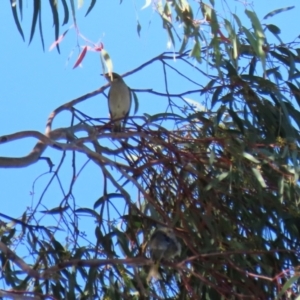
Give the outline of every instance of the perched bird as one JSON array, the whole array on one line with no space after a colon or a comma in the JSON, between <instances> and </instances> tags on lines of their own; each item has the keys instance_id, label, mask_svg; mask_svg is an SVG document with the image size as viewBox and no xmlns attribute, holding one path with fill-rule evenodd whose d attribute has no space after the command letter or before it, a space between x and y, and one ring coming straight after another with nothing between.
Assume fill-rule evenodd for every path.
<instances>
[{"instance_id":1,"label":"perched bird","mask_svg":"<svg viewBox=\"0 0 300 300\"><path fill-rule=\"evenodd\" d=\"M116 73L106 73L105 76L107 80L111 82L110 90L108 96L108 104L111 118L113 125L112 132L120 132L122 129L122 120L123 122L123 127L124 127L128 117L131 105L131 92L129 88L124 81L121 76Z\"/></svg>"},{"instance_id":2,"label":"perched bird","mask_svg":"<svg viewBox=\"0 0 300 300\"><path fill-rule=\"evenodd\" d=\"M176 256L181 254L181 245L178 241L172 229L165 227L160 227L153 233L148 243L148 247L150 252L150 255L154 263L149 272L147 279L148 283L152 277L158 279L160 278L158 270L159 268L159 264L162 259L166 260L170 260Z\"/></svg>"}]
</instances>

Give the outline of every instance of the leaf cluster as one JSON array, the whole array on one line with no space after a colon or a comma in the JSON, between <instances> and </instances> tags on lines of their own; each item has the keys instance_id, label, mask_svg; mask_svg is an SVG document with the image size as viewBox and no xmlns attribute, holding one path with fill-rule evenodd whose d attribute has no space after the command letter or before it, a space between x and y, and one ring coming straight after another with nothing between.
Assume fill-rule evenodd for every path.
<instances>
[{"instance_id":1,"label":"leaf cluster","mask_svg":"<svg viewBox=\"0 0 300 300\"><path fill-rule=\"evenodd\" d=\"M92 118L76 108L76 104L89 98L84 97L72 101L55 110L54 116L67 109L72 115L69 128L64 131L66 139L61 143L55 142L55 129L42 141L45 147L53 146L62 153L61 163L53 172L53 178L59 178L61 165L66 161L66 152L72 153L74 177L78 175L75 168L77 155L83 154L101 170L103 191L92 207L77 207L72 193L74 182L72 181L59 206L41 214L59 216L61 221L51 230L36 222L35 213L16 221L16 225L1 232L1 259L4 279L15 291L26 290L40 297L51 295L54 299L245 299L288 299L288 295L297 296L299 254L300 214L298 210L300 192L299 185L299 164L300 90L299 74L300 50L298 42L272 44L268 40L268 33L279 36L280 32L275 25L263 26L254 12L245 11L252 24L250 29L244 27L238 17L234 15L235 25L225 20L229 43L214 37L206 48L198 48L197 54L207 66L206 71L195 66L190 55L194 50L185 52L186 43L179 53L164 53L132 72L133 74L155 63L161 64L165 85L164 93L154 89L145 91L132 88L137 102L145 92L155 97L163 97L167 102L166 110L157 114L131 117L126 131L116 136L108 132L107 120ZM181 256L176 260L161 262L161 280L147 284L146 279L150 263L147 253L147 243L153 227L165 225L173 228L182 246ZM11 256L9 249L21 241L26 244L32 263L25 265L16 257ZM190 86L180 93L172 91L169 79L172 75L166 72L174 72L181 80L183 86ZM78 222L82 219L93 220L94 236L90 237L79 230ZM68 243L63 245L58 236L58 229L68 232ZM187 95L194 97L200 96L203 105L194 105ZM211 22L217 22L215 13L204 8ZM85 131L85 138L76 138L78 128ZM220 27L212 23L211 30L217 34ZM175 56L178 63L175 67L170 62ZM178 10L177 2L167 1ZM164 25L171 30L168 20ZM181 1L181 9L187 1ZM164 18L168 15L163 9Z\"/></svg>"}]
</instances>

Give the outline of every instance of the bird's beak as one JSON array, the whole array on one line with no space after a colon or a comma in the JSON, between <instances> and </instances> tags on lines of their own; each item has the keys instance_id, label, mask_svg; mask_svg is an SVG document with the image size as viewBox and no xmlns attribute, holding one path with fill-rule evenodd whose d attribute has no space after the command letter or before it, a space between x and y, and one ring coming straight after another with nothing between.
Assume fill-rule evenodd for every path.
<instances>
[{"instance_id":1,"label":"bird's beak","mask_svg":"<svg viewBox=\"0 0 300 300\"><path fill-rule=\"evenodd\" d=\"M113 80L113 73L111 72L107 73L101 75L103 76L110 82L114 81Z\"/></svg>"}]
</instances>

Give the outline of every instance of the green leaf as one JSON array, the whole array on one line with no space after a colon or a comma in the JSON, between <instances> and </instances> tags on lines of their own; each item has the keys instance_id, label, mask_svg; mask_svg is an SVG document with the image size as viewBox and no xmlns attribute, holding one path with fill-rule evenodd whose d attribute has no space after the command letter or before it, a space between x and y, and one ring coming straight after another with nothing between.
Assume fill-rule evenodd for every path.
<instances>
[{"instance_id":1,"label":"green leaf","mask_svg":"<svg viewBox=\"0 0 300 300\"><path fill-rule=\"evenodd\" d=\"M296 67L295 69L295 62L293 57L291 54L290 59L290 63L289 68L290 66L289 71L289 81L292 77L293 78L295 71Z\"/></svg>"},{"instance_id":2,"label":"green leaf","mask_svg":"<svg viewBox=\"0 0 300 300\"><path fill-rule=\"evenodd\" d=\"M53 238L52 243L56 251L56 255L57 253L60 258L66 251L65 248L56 240L54 239Z\"/></svg>"},{"instance_id":3,"label":"green leaf","mask_svg":"<svg viewBox=\"0 0 300 300\"><path fill-rule=\"evenodd\" d=\"M287 47L283 47L281 46L276 48L282 53L285 54L287 59L289 63L289 79L291 79L293 77L295 69L295 63L294 59L295 57L294 53L292 53Z\"/></svg>"},{"instance_id":4,"label":"green leaf","mask_svg":"<svg viewBox=\"0 0 300 300\"><path fill-rule=\"evenodd\" d=\"M198 40L199 39L196 39L193 47L191 51L190 56L196 58L196 59L200 64L201 62L201 46Z\"/></svg>"},{"instance_id":5,"label":"green leaf","mask_svg":"<svg viewBox=\"0 0 300 300\"><path fill-rule=\"evenodd\" d=\"M35 235L31 232L28 232L26 236L27 237L27 241L31 249L34 250L36 249L38 240ZM39 243L41 247L41 249L43 249L44 250L42 245L40 244L42 243Z\"/></svg>"},{"instance_id":6,"label":"green leaf","mask_svg":"<svg viewBox=\"0 0 300 300\"><path fill-rule=\"evenodd\" d=\"M78 259L82 258L82 257L85 253L87 250L87 248L85 247L78 247L75 252L73 256L75 258L73 259Z\"/></svg>"},{"instance_id":7,"label":"green leaf","mask_svg":"<svg viewBox=\"0 0 300 300\"><path fill-rule=\"evenodd\" d=\"M278 294L276 299L280 299L282 295L283 296L286 293L288 289L292 289L294 283L298 280L300 276L299 275L295 275L297 276L294 276L288 279L280 290L280 293ZM295 299L298 300L298 297Z\"/></svg>"},{"instance_id":8,"label":"green leaf","mask_svg":"<svg viewBox=\"0 0 300 300\"><path fill-rule=\"evenodd\" d=\"M184 119L181 115L170 113L160 113L150 116L149 117L149 121L151 122L163 120L170 119L174 120L178 120L182 121Z\"/></svg>"},{"instance_id":9,"label":"green leaf","mask_svg":"<svg viewBox=\"0 0 300 300\"><path fill-rule=\"evenodd\" d=\"M255 29L256 35L259 38L265 38L265 35L263 29L259 20L255 12L249 10L245 10L245 12L249 19L251 20L253 28Z\"/></svg>"},{"instance_id":10,"label":"green leaf","mask_svg":"<svg viewBox=\"0 0 300 300\"><path fill-rule=\"evenodd\" d=\"M100 57L103 69L103 73L112 73L113 69L113 64L109 54L105 49L102 49L100 53ZM105 71L106 69L107 71L107 72Z\"/></svg>"},{"instance_id":11,"label":"green leaf","mask_svg":"<svg viewBox=\"0 0 300 300\"><path fill-rule=\"evenodd\" d=\"M263 188L266 188L267 186L263 177L259 169L255 168L251 168L256 178Z\"/></svg>"},{"instance_id":12,"label":"green leaf","mask_svg":"<svg viewBox=\"0 0 300 300\"><path fill-rule=\"evenodd\" d=\"M77 0L77 6L79 10L82 6L84 1L85 0Z\"/></svg>"},{"instance_id":13,"label":"green leaf","mask_svg":"<svg viewBox=\"0 0 300 300\"><path fill-rule=\"evenodd\" d=\"M300 91L294 84L290 82L286 82L287 85L289 86L290 90L295 98L297 102L299 107L300 107Z\"/></svg>"},{"instance_id":14,"label":"green leaf","mask_svg":"<svg viewBox=\"0 0 300 300\"><path fill-rule=\"evenodd\" d=\"M215 154L215 146L213 145L211 150L209 154L209 165L212 166L215 160L216 155Z\"/></svg>"},{"instance_id":15,"label":"green leaf","mask_svg":"<svg viewBox=\"0 0 300 300\"><path fill-rule=\"evenodd\" d=\"M290 80L294 80L299 78L300 76L300 72L296 72L291 76Z\"/></svg>"},{"instance_id":16,"label":"green leaf","mask_svg":"<svg viewBox=\"0 0 300 300\"><path fill-rule=\"evenodd\" d=\"M41 41L43 49L44 52L45 50L44 40L43 36L42 25L42 20L41 13L39 13L39 29Z\"/></svg>"},{"instance_id":17,"label":"green leaf","mask_svg":"<svg viewBox=\"0 0 300 300\"><path fill-rule=\"evenodd\" d=\"M95 209L104 203L108 200L115 199L124 199L124 196L122 194L118 193L112 193L105 195L101 197L94 203L94 207L93 208Z\"/></svg>"},{"instance_id":18,"label":"green leaf","mask_svg":"<svg viewBox=\"0 0 300 300\"><path fill-rule=\"evenodd\" d=\"M75 5L74 0L70 0L71 6L71 8L73 20L76 26L76 16Z\"/></svg>"},{"instance_id":19,"label":"green leaf","mask_svg":"<svg viewBox=\"0 0 300 300\"><path fill-rule=\"evenodd\" d=\"M296 6L288 6L290 7L280 8L282 9L277 9L269 13L265 16L264 17L263 19L266 19L282 12L284 12L292 9Z\"/></svg>"},{"instance_id":20,"label":"green leaf","mask_svg":"<svg viewBox=\"0 0 300 300\"><path fill-rule=\"evenodd\" d=\"M85 15L86 16L90 13L96 3L96 0L91 0L90 6L89 7Z\"/></svg>"},{"instance_id":21,"label":"green leaf","mask_svg":"<svg viewBox=\"0 0 300 300\"><path fill-rule=\"evenodd\" d=\"M153 0L146 0L144 6L140 9L142 10L146 8L151 5L152 1Z\"/></svg>"},{"instance_id":22,"label":"green leaf","mask_svg":"<svg viewBox=\"0 0 300 300\"><path fill-rule=\"evenodd\" d=\"M131 229L140 229L142 227L143 221L143 217L136 215L136 210L131 210L130 209L129 214L125 215L122 216L122 219L128 222L129 225Z\"/></svg>"},{"instance_id":23,"label":"green leaf","mask_svg":"<svg viewBox=\"0 0 300 300\"><path fill-rule=\"evenodd\" d=\"M268 93L278 91L278 87L271 81L263 78L259 76L247 75L241 75L242 80L246 80L250 83L249 84L257 83L259 90L260 88L261 93L265 93L270 94Z\"/></svg>"},{"instance_id":24,"label":"green leaf","mask_svg":"<svg viewBox=\"0 0 300 300\"><path fill-rule=\"evenodd\" d=\"M27 224L27 215L26 210L22 215L21 222L22 220L22 231L24 235L26 231L26 227L25 224Z\"/></svg>"},{"instance_id":25,"label":"green leaf","mask_svg":"<svg viewBox=\"0 0 300 300\"><path fill-rule=\"evenodd\" d=\"M246 152L243 152L243 157L244 157L249 160L257 164L258 164L261 162L258 160L252 155Z\"/></svg>"},{"instance_id":26,"label":"green leaf","mask_svg":"<svg viewBox=\"0 0 300 300\"><path fill-rule=\"evenodd\" d=\"M282 126L284 126L286 131L287 132L289 133L289 137L294 137L294 133L292 124L291 123L291 118L289 117L289 113L287 109L287 105L285 105L289 103L283 100L288 100L278 91L274 91L274 93L270 94L271 98L275 101L277 100L283 113L284 118L280 121L284 121L284 123L282 123Z\"/></svg>"},{"instance_id":27,"label":"green leaf","mask_svg":"<svg viewBox=\"0 0 300 300\"><path fill-rule=\"evenodd\" d=\"M61 214L65 211L69 209L69 206L67 205L63 207L62 206L56 207L52 209L48 210L45 210L41 211L41 213L53 215L56 214Z\"/></svg>"},{"instance_id":28,"label":"green leaf","mask_svg":"<svg viewBox=\"0 0 300 300\"><path fill-rule=\"evenodd\" d=\"M106 234L100 242L103 247L105 252L109 255L117 255L114 250L112 239L116 234L113 232L109 232L111 233Z\"/></svg>"},{"instance_id":29,"label":"green leaf","mask_svg":"<svg viewBox=\"0 0 300 300\"><path fill-rule=\"evenodd\" d=\"M98 276L97 268L95 267L90 267L88 271L88 275L85 281L84 279L84 282L86 282L85 289L86 292L87 290L90 295L94 295L94 283L96 282L99 275ZM104 284L103 285L104 287Z\"/></svg>"},{"instance_id":30,"label":"green leaf","mask_svg":"<svg viewBox=\"0 0 300 300\"><path fill-rule=\"evenodd\" d=\"M217 36L218 32L218 31L220 27L217 20L217 16L215 11L212 7L208 5L203 2L200 2L201 9L203 14L206 19L210 20L210 24L212 31L215 36Z\"/></svg>"},{"instance_id":31,"label":"green leaf","mask_svg":"<svg viewBox=\"0 0 300 300\"><path fill-rule=\"evenodd\" d=\"M267 25L269 24L266 25L266 26L269 31L274 34L275 37L279 40L280 44L284 44L280 37L279 36L279 35L281 32L280 28L272 24Z\"/></svg>"},{"instance_id":32,"label":"green leaf","mask_svg":"<svg viewBox=\"0 0 300 300\"><path fill-rule=\"evenodd\" d=\"M246 36L250 44L254 50L256 54L260 57L261 55L262 48L260 51L259 48L260 44L256 38L247 28L243 27L242 28L242 29Z\"/></svg>"},{"instance_id":33,"label":"green leaf","mask_svg":"<svg viewBox=\"0 0 300 300\"><path fill-rule=\"evenodd\" d=\"M277 35L281 33L281 32L280 28L275 25L271 24L267 24L266 26L270 32L271 32L275 35Z\"/></svg>"},{"instance_id":34,"label":"green leaf","mask_svg":"<svg viewBox=\"0 0 300 300\"><path fill-rule=\"evenodd\" d=\"M222 92L224 87L222 86L220 86L216 88L214 93L212 97L211 104L211 109L213 109L213 108L218 101L219 103L219 97L221 93Z\"/></svg>"},{"instance_id":35,"label":"green leaf","mask_svg":"<svg viewBox=\"0 0 300 300\"><path fill-rule=\"evenodd\" d=\"M15 23L20 34L23 40L24 42L25 40L24 35L19 21L17 11L16 5L11 5L13 15Z\"/></svg>"},{"instance_id":36,"label":"green leaf","mask_svg":"<svg viewBox=\"0 0 300 300\"><path fill-rule=\"evenodd\" d=\"M57 1L50 1L50 5L52 13L53 19L53 23L55 31L55 41L57 41L59 37L59 21L58 8L57 4L58 5ZM56 46L58 52L60 53L59 43L57 43Z\"/></svg>"},{"instance_id":37,"label":"green leaf","mask_svg":"<svg viewBox=\"0 0 300 300\"><path fill-rule=\"evenodd\" d=\"M243 26L242 23L239 18L236 14L233 14L233 16L239 27L240 28L244 27Z\"/></svg>"},{"instance_id":38,"label":"green leaf","mask_svg":"<svg viewBox=\"0 0 300 300\"><path fill-rule=\"evenodd\" d=\"M7 235L2 236L1 240L7 245L11 244L12 242L11 240L14 236L16 232L16 230L17 229L13 228L9 231L9 234Z\"/></svg>"},{"instance_id":39,"label":"green leaf","mask_svg":"<svg viewBox=\"0 0 300 300\"><path fill-rule=\"evenodd\" d=\"M238 52L239 46L239 42L236 34L234 29L229 21L225 19L224 21L225 23L225 27L229 35L229 38L232 44L232 47L226 47L227 53L229 57L235 61L231 62L234 64L237 64L237 59L239 55L239 50Z\"/></svg>"},{"instance_id":40,"label":"green leaf","mask_svg":"<svg viewBox=\"0 0 300 300\"><path fill-rule=\"evenodd\" d=\"M210 80L204 88L200 91L200 95L206 94L207 92L211 90L216 82L216 81L217 80L213 79L211 80Z\"/></svg>"},{"instance_id":41,"label":"green leaf","mask_svg":"<svg viewBox=\"0 0 300 300\"><path fill-rule=\"evenodd\" d=\"M225 66L228 72L228 76L231 78L233 77L237 77L238 75L236 68L231 64L229 60L226 60L225 62Z\"/></svg>"},{"instance_id":42,"label":"green leaf","mask_svg":"<svg viewBox=\"0 0 300 300\"><path fill-rule=\"evenodd\" d=\"M125 233L122 232L115 228L114 229L114 233L116 234L117 238L117 244L118 244L123 255L127 257L131 257L132 256L131 252L128 247L129 242L127 237Z\"/></svg>"},{"instance_id":43,"label":"green leaf","mask_svg":"<svg viewBox=\"0 0 300 300\"><path fill-rule=\"evenodd\" d=\"M103 240L103 235L99 226L96 226L95 231L95 235L97 239L97 241L101 244Z\"/></svg>"},{"instance_id":44,"label":"green leaf","mask_svg":"<svg viewBox=\"0 0 300 300\"><path fill-rule=\"evenodd\" d=\"M167 23L164 19L163 24L164 22L164 26L163 26L166 30L168 34L170 40L172 44L172 46L175 46L175 40L171 29L172 27L172 26L168 21ZM183 50L179 53L183 53L181 52L185 49L181 49Z\"/></svg>"},{"instance_id":45,"label":"green leaf","mask_svg":"<svg viewBox=\"0 0 300 300\"><path fill-rule=\"evenodd\" d=\"M137 32L139 37L140 37L140 33L142 28L140 23L141 22L137 21Z\"/></svg>"},{"instance_id":46,"label":"green leaf","mask_svg":"<svg viewBox=\"0 0 300 300\"><path fill-rule=\"evenodd\" d=\"M66 0L62 0L62 3L64 11L64 18L62 26L63 25L64 25L68 23L69 17L69 11L68 6L66 2Z\"/></svg>"},{"instance_id":47,"label":"green leaf","mask_svg":"<svg viewBox=\"0 0 300 300\"><path fill-rule=\"evenodd\" d=\"M229 174L229 172L224 172L220 174L214 179L205 187L205 191L209 191L212 188L217 186L219 182L226 178Z\"/></svg>"},{"instance_id":48,"label":"green leaf","mask_svg":"<svg viewBox=\"0 0 300 300\"><path fill-rule=\"evenodd\" d=\"M87 215L89 215L95 217L96 220L100 220L101 218L101 217L94 209L86 208L78 208L80 209L76 209L75 211L77 214L81 213Z\"/></svg>"},{"instance_id":49,"label":"green leaf","mask_svg":"<svg viewBox=\"0 0 300 300\"><path fill-rule=\"evenodd\" d=\"M264 49L265 39L265 35L260 22L255 13L256 12L248 11L250 10L245 10L246 15L248 16L252 23L253 29L254 27L255 37L251 34L251 36L250 37L250 33L244 26L243 29L251 45L255 50L256 54L258 55L261 60L263 68L263 71L265 71L266 65L265 55L266 56Z\"/></svg>"},{"instance_id":50,"label":"green leaf","mask_svg":"<svg viewBox=\"0 0 300 300\"><path fill-rule=\"evenodd\" d=\"M280 46L276 47L276 49L285 55L289 57L290 56L294 56L294 55L287 47L283 46Z\"/></svg>"},{"instance_id":51,"label":"green leaf","mask_svg":"<svg viewBox=\"0 0 300 300\"><path fill-rule=\"evenodd\" d=\"M244 134L244 127L243 122L238 116L232 109L229 109L228 111L233 120L239 128L242 134Z\"/></svg>"},{"instance_id":52,"label":"green leaf","mask_svg":"<svg viewBox=\"0 0 300 300\"><path fill-rule=\"evenodd\" d=\"M281 55L273 50L268 52L274 57L288 66L290 65L290 61L288 59L285 55Z\"/></svg>"},{"instance_id":53,"label":"green leaf","mask_svg":"<svg viewBox=\"0 0 300 300\"><path fill-rule=\"evenodd\" d=\"M23 1L21 0L19 0L18 4L19 8L19 10L21 17L21 21L23 18Z\"/></svg>"},{"instance_id":54,"label":"green leaf","mask_svg":"<svg viewBox=\"0 0 300 300\"><path fill-rule=\"evenodd\" d=\"M279 73L278 70L279 72L279 67L276 67L272 68L268 69L267 68L266 73L268 76L275 73Z\"/></svg>"},{"instance_id":55,"label":"green leaf","mask_svg":"<svg viewBox=\"0 0 300 300\"><path fill-rule=\"evenodd\" d=\"M249 75L252 76L254 75L256 65L257 61L257 60L256 56L253 56L250 63L249 68Z\"/></svg>"},{"instance_id":56,"label":"green leaf","mask_svg":"<svg viewBox=\"0 0 300 300\"><path fill-rule=\"evenodd\" d=\"M214 123L215 125L219 125L219 124L224 113L227 109L225 105L220 105L222 106L218 109L216 118Z\"/></svg>"}]
</instances>

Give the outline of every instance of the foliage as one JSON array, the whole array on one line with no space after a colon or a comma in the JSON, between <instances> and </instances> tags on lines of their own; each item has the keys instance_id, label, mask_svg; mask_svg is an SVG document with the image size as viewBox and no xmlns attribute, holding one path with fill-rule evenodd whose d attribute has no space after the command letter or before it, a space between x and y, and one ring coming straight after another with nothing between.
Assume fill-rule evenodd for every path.
<instances>
[{"instance_id":1,"label":"foliage","mask_svg":"<svg viewBox=\"0 0 300 300\"><path fill-rule=\"evenodd\" d=\"M37 21L42 45L44 50L44 40L42 22L42 6L46 5L50 5L53 20L55 39L56 41L59 40L60 24L60 19L63 16L62 26L67 25L70 20L70 14L76 27L76 4L74 0L68 2L65 0L57 1L59 0L51 0L47 2L38 0L34 0L32 3L32 17L31 28L29 42L30 44L32 40L36 31ZM23 40L25 40L24 32L21 25L21 21L23 18L23 0L11 0L11 8L13 17L17 28ZM91 0L89 7L86 13L86 17L94 7L96 0ZM77 0L78 8L80 8L83 4L84 0ZM60 14L60 5L62 6L63 10L62 16ZM59 44L56 44L57 48L59 52Z\"/></svg>"},{"instance_id":2,"label":"foliage","mask_svg":"<svg viewBox=\"0 0 300 300\"><path fill-rule=\"evenodd\" d=\"M244 11L251 22L251 29L244 26L236 14L233 23L224 18L226 34L219 35L220 27L215 12L204 7L214 36L207 47L184 51L188 44L184 43L178 53L163 53L127 74L134 74L155 64L161 64L166 91L132 89L136 98L141 100L140 95L146 92L168 100L166 111L158 114L130 117L126 131L117 135L108 132L109 125L105 119L93 119L75 107L78 103L105 91L108 86L62 105L50 115L46 135L30 131L0 137L0 143L9 142L22 137L35 136L39 141L33 151L24 158L0 158L0 167L26 166L37 161L48 146L62 152L61 164L55 168L51 163L51 157L47 159L54 179L59 177L67 152L71 152L74 161L72 181L62 203L51 211L45 211L41 214L59 216L60 222L53 228L43 226L35 211L25 214L22 220L13 219L1 225L1 248L2 276L15 292L23 292L41 299L46 295L51 299L273 299L292 299L297 296L298 254L300 228L299 199L299 152L300 92L299 75L300 49L297 42L283 43L280 38L280 28L272 24L262 25L255 13L249 10ZM146 279L151 262L147 257L146 246L152 227L163 223L173 228L184 249L178 260L161 262L161 280L147 284ZM93 208L76 206L72 200L73 180L79 173L75 166L80 152L101 169L103 181L103 193L95 203ZM163 10L159 10L171 39L174 24L166 20L166 7L172 6L181 22L185 24L183 35L196 41L200 34L196 31L188 1L166 1ZM71 112L70 127L52 129L52 121L63 111ZM78 222L94 219L95 240L88 238L79 229ZM168 79L175 75L186 89L179 93ZM25 244L29 258L23 260L18 256L19 244ZM64 244L59 237L59 230L67 231L68 243ZM206 68L197 68L191 55L203 61ZM202 105L185 97L196 97L202 96ZM119 215L118 219L110 217L112 209ZM273 34L279 44L269 42ZM76 138L78 132L85 132L84 137Z\"/></svg>"}]
</instances>

